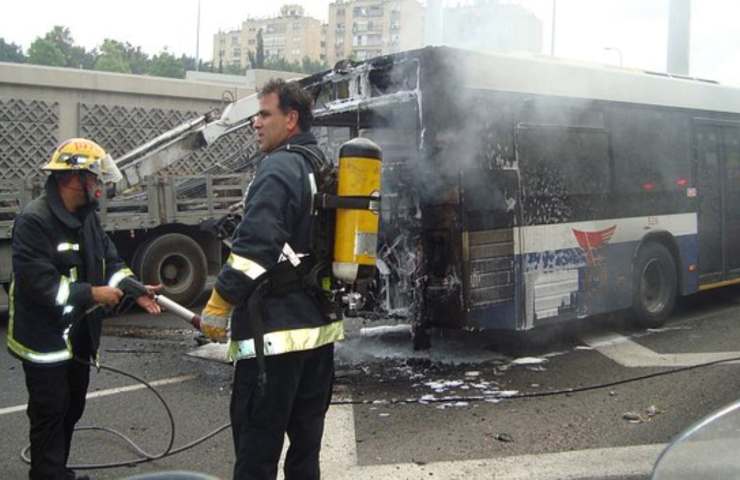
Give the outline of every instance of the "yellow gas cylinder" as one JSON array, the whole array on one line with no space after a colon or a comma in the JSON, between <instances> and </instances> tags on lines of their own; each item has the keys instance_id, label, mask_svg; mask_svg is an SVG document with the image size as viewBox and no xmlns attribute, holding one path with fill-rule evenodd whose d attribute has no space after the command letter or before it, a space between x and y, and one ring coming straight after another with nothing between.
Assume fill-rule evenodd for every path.
<instances>
[{"instance_id":1,"label":"yellow gas cylinder","mask_svg":"<svg viewBox=\"0 0 740 480\"><path fill-rule=\"evenodd\" d=\"M340 146L337 180L337 194L340 199L370 199L369 208L337 208L334 244L333 275L338 279L349 284L361 279L370 278L375 275L381 181L382 152L380 147L369 139L355 138Z\"/></svg>"}]
</instances>

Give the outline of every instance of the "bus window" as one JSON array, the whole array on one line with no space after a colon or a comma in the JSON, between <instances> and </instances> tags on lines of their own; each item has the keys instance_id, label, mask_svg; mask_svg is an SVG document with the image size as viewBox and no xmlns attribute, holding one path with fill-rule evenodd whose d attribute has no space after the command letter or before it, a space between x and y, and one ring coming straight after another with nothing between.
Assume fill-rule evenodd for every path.
<instances>
[{"instance_id":1,"label":"bus window","mask_svg":"<svg viewBox=\"0 0 740 480\"><path fill-rule=\"evenodd\" d=\"M517 131L517 150L520 166L523 201L523 213L525 224L544 224L589 219L598 214L606 207L605 199L610 189L609 137L605 129L551 125L537 125L519 124ZM585 202L583 196L591 197Z\"/></svg>"},{"instance_id":2,"label":"bus window","mask_svg":"<svg viewBox=\"0 0 740 480\"><path fill-rule=\"evenodd\" d=\"M690 129L689 118L681 113L627 106L617 106L610 109L608 113L609 125L614 154L615 189L618 194L672 192L681 193L689 185L691 177L690 136L686 134Z\"/></svg>"}]
</instances>

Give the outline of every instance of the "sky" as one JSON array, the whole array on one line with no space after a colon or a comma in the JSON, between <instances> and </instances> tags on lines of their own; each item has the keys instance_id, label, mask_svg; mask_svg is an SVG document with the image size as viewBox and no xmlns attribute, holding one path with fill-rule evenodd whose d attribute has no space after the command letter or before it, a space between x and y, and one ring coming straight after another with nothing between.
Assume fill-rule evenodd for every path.
<instances>
[{"instance_id":1,"label":"sky","mask_svg":"<svg viewBox=\"0 0 740 480\"><path fill-rule=\"evenodd\" d=\"M22 0L0 0L0 38L19 44L26 49L37 36L41 36L56 24L69 27L76 42L88 48L99 46L106 37L141 46L148 53L157 53L166 47L171 53L195 56L196 50L198 0ZM556 56L608 64L619 64L619 52L604 47L616 48L621 52L624 66L661 71L665 70L668 0L555 0L557 4L555 52ZM740 86L740 29L737 25L740 14L740 3L736 0L693 0L692 19L691 74ZM329 0L201 0L200 58L211 60L213 35L220 30L237 29L246 17L268 17L277 15L282 4L295 3L303 5L309 15L326 22ZM501 0L505 3L518 3L532 10L543 22L543 53L550 53L553 0ZM472 0L445 0L448 5L466 4Z\"/></svg>"}]
</instances>

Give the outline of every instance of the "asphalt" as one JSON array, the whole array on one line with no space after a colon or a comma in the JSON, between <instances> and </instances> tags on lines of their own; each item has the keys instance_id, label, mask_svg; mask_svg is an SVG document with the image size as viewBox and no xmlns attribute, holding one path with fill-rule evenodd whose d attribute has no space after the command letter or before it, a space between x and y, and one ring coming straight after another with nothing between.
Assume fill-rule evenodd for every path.
<instances>
[{"instance_id":1,"label":"asphalt","mask_svg":"<svg viewBox=\"0 0 740 480\"><path fill-rule=\"evenodd\" d=\"M583 338L616 332L659 356L740 351L740 289L725 289L684 300L666 328L647 332L633 329L625 317L596 318L561 330L519 353L500 348L504 337L471 332L435 334L432 352L415 353L403 332L363 337L360 330L370 322L350 321L350 338L337 348L337 379L334 398L368 403L330 408L326 438L335 442L324 449L326 478L602 478L629 479L646 478L660 450L690 424L738 397L739 364L718 365L579 393L551 394L562 389L593 386L669 370L661 367L628 367L584 343ZM103 362L153 381L176 379L159 388L174 412L177 427L175 445L184 444L227 422L232 367L224 363L195 359L184 354L196 347L191 328L170 315L131 314L106 321L102 352ZM168 427L164 412L148 390L115 392L90 400L82 424L106 425L121 430L153 453L166 447ZM5 437L0 447L0 470L7 479L26 478L26 468L17 455L27 438L27 420L21 408L27 399L20 364L3 350L0 354L0 429ZM115 479L141 473L173 469L190 469L229 479L234 459L229 432L224 432L193 450L137 467L93 471L94 478ZM132 458L133 453L118 440L101 432L80 432L75 438L72 461L86 463ZM134 381L106 372L94 373L90 393L133 385ZM500 399L501 391L544 394L538 398ZM544 361L513 362L518 354Z\"/></svg>"}]
</instances>

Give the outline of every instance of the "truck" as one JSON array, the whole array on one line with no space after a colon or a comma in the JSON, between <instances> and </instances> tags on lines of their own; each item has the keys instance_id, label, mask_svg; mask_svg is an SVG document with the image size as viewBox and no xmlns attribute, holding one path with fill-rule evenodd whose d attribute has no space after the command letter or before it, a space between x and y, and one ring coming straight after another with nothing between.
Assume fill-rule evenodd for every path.
<instances>
[{"instance_id":1,"label":"truck","mask_svg":"<svg viewBox=\"0 0 740 480\"><path fill-rule=\"evenodd\" d=\"M56 144L68 137L83 136L95 139L115 157L120 157L157 134L221 110L226 103L253 90L175 80L0 63L0 227L0 281L7 290L11 277L11 236L14 217L21 208L41 193L46 178L40 168L49 158ZM203 221L228 214L230 206L243 197L257 146L250 139L254 132L247 128L233 135L225 135L217 144L174 162L166 169L149 171L130 185L123 187L112 201L102 201L99 213L102 223L122 255L140 277L148 282L163 284L166 294L182 304L191 304L203 290L208 276L219 272L224 252L223 244L213 232L202 228Z\"/></svg>"}]
</instances>

